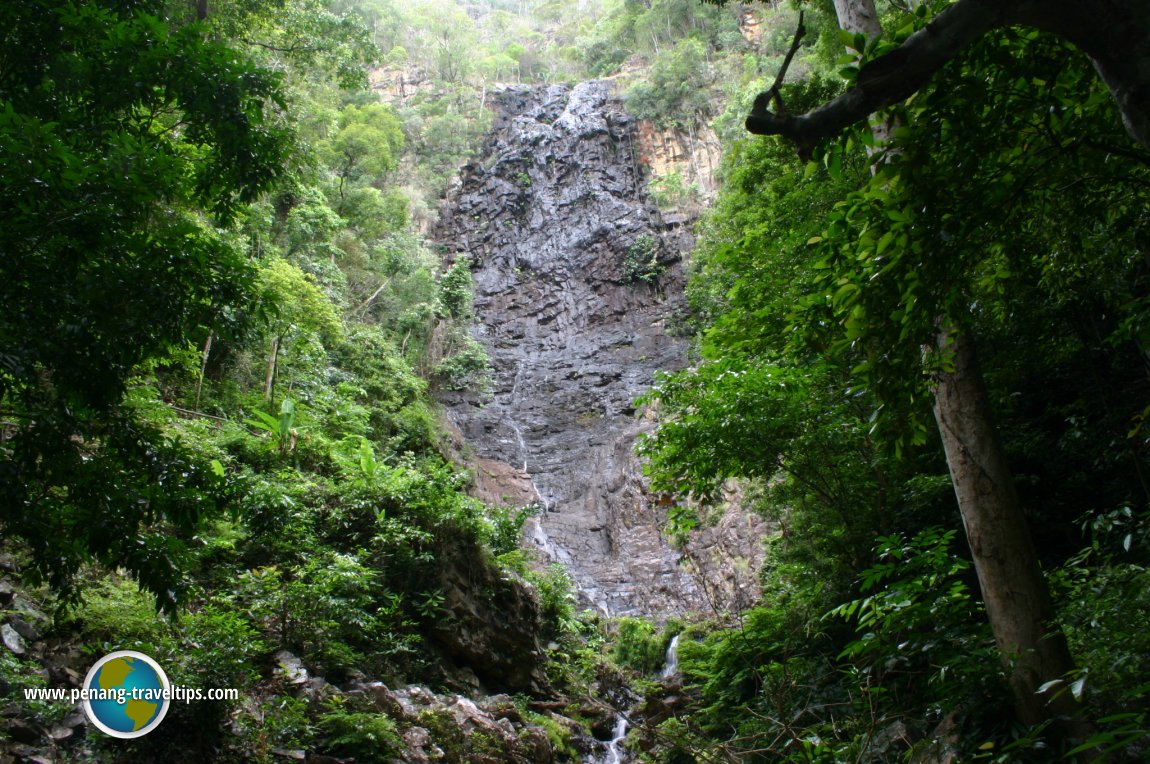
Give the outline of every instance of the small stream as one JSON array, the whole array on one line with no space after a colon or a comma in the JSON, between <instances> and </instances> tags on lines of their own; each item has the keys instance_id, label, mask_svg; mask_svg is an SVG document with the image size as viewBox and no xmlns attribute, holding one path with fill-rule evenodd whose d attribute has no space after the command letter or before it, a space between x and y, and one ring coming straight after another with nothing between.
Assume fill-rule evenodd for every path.
<instances>
[{"instance_id":1,"label":"small stream","mask_svg":"<svg viewBox=\"0 0 1150 764\"><path fill-rule=\"evenodd\" d=\"M613 738L607 744L606 752L602 761L606 764L621 764L630 758L623 746L628 727L628 722L624 715L620 714L617 718L613 733Z\"/></svg>"},{"instance_id":2,"label":"small stream","mask_svg":"<svg viewBox=\"0 0 1150 764\"><path fill-rule=\"evenodd\" d=\"M590 755L585 760L585 764L625 764L633 760L624 745L629 725L627 713L619 712L616 717L612 738L605 743L605 749L602 755ZM661 672L661 678L666 679L677 676L679 672L678 649L679 635L674 635L667 649L664 667Z\"/></svg>"}]
</instances>

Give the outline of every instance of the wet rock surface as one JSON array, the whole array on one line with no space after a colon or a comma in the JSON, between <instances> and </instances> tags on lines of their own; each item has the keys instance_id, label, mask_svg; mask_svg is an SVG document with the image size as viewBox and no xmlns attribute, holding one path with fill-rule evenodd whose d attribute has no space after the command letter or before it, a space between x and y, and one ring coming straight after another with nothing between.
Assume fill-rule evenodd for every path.
<instances>
[{"instance_id":1,"label":"wet rock surface","mask_svg":"<svg viewBox=\"0 0 1150 764\"><path fill-rule=\"evenodd\" d=\"M763 517L747 509L749 502L740 484L732 479L724 488L721 501L709 509L701 506L698 511L705 521L693 530L683 547L684 566L700 583L712 611L716 613L742 611L758 603L761 598L759 571L766 557L766 549L761 540L774 531L775 526Z\"/></svg>"},{"instance_id":2,"label":"wet rock surface","mask_svg":"<svg viewBox=\"0 0 1150 764\"><path fill-rule=\"evenodd\" d=\"M495 376L492 396L452 395L444 398L450 418L490 473L495 462L522 476L546 511L529 521L528 538L546 559L566 564L587 603L607 613L660 615L699 607L697 587L659 531L665 513L646 494L632 450L636 436L651 423L636 416L634 399L648 387L657 371L681 368L686 360L686 340L668 335L667 326L682 307L682 256L693 242L680 226L668 223L645 197L635 137L636 125L600 82L574 86L514 87L495 95L499 116L483 157L463 169L460 187L448 198L433 236L449 258L470 257L475 285L476 335L489 351Z\"/></svg>"}]
</instances>

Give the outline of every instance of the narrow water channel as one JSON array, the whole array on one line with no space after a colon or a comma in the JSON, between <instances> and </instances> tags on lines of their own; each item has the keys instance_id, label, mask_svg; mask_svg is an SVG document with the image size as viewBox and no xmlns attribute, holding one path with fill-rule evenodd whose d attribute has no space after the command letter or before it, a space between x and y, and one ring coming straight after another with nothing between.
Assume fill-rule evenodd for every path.
<instances>
[{"instance_id":1,"label":"narrow water channel","mask_svg":"<svg viewBox=\"0 0 1150 764\"><path fill-rule=\"evenodd\" d=\"M585 764L625 764L633 760L624 745L629 725L627 714L620 711L616 718L611 741L607 741L602 755L592 755L585 760ZM665 664L661 672L661 678L666 679L677 676L679 672L678 650L679 640L679 635L674 635L666 651Z\"/></svg>"}]
</instances>

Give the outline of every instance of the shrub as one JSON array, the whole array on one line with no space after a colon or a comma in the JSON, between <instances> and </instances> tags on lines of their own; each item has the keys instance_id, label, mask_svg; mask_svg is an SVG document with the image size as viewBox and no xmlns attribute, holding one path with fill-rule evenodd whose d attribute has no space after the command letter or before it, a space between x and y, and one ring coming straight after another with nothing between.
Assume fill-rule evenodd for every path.
<instances>
[{"instance_id":1,"label":"shrub","mask_svg":"<svg viewBox=\"0 0 1150 764\"><path fill-rule=\"evenodd\" d=\"M484 392L490 385L490 359L484 347L475 339L461 331L450 331L447 346L447 354L435 365L433 373L443 387L450 390L459 391L474 389Z\"/></svg>"},{"instance_id":2,"label":"shrub","mask_svg":"<svg viewBox=\"0 0 1150 764\"><path fill-rule=\"evenodd\" d=\"M522 525L527 519L540 511L538 505L530 505L525 507L515 508L502 506L487 508L487 522L483 529L482 540L498 558L519 550Z\"/></svg>"},{"instance_id":3,"label":"shrub","mask_svg":"<svg viewBox=\"0 0 1150 764\"><path fill-rule=\"evenodd\" d=\"M625 666L645 674L655 673L663 663L665 651L663 642L652 623L644 619L625 617L616 622L618 633L613 646L611 656L614 661L621 666Z\"/></svg>"},{"instance_id":4,"label":"shrub","mask_svg":"<svg viewBox=\"0 0 1150 764\"><path fill-rule=\"evenodd\" d=\"M639 282L650 284L654 284L664 269L657 259L657 248L655 240L650 235L642 235L635 240L625 253L623 266L625 283L632 284Z\"/></svg>"},{"instance_id":5,"label":"shrub","mask_svg":"<svg viewBox=\"0 0 1150 764\"><path fill-rule=\"evenodd\" d=\"M545 636L553 638L565 632L574 631L577 627L575 616L575 587L574 582L562 564L551 564L543 573L528 573L528 580L534 586L539 598Z\"/></svg>"},{"instance_id":6,"label":"shrub","mask_svg":"<svg viewBox=\"0 0 1150 764\"><path fill-rule=\"evenodd\" d=\"M165 637L170 627L157 613L154 595L142 590L134 580L110 576L100 580L85 590L78 607L68 614L65 624L79 628L91 650L97 653L123 649L137 649L146 653L153 650Z\"/></svg>"},{"instance_id":7,"label":"shrub","mask_svg":"<svg viewBox=\"0 0 1150 764\"><path fill-rule=\"evenodd\" d=\"M366 761L386 760L400 749L401 744L395 722L385 715L378 713L349 711L337 708L320 716L317 723L322 746L335 755L353 757Z\"/></svg>"}]
</instances>

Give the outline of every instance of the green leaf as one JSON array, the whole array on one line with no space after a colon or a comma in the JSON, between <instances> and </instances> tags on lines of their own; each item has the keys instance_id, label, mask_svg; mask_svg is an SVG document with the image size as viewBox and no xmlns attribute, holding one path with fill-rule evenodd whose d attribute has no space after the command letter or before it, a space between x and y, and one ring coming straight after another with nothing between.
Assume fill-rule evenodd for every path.
<instances>
[{"instance_id":1,"label":"green leaf","mask_svg":"<svg viewBox=\"0 0 1150 764\"><path fill-rule=\"evenodd\" d=\"M259 419L253 419L247 418L243 420L245 424L258 429L272 433L278 434L280 427L280 419L260 410L257 409L253 412Z\"/></svg>"},{"instance_id":2,"label":"green leaf","mask_svg":"<svg viewBox=\"0 0 1150 764\"><path fill-rule=\"evenodd\" d=\"M894 240L895 239L895 235L894 231L888 231L881 237L877 243L875 251L876 255L881 255Z\"/></svg>"},{"instance_id":3,"label":"green leaf","mask_svg":"<svg viewBox=\"0 0 1150 764\"><path fill-rule=\"evenodd\" d=\"M859 291L859 285L849 282L839 287L832 296L832 302L836 305L840 305L847 301L855 293Z\"/></svg>"},{"instance_id":4,"label":"green leaf","mask_svg":"<svg viewBox=\"0 0 1150 764\"><path fill-rule=\"evenodd\" d=\"M831 177L836 180L840 180L842 175L842 160L841 151L833 150L827 155L827 168Z\"/></svg>"}]
</instances>

